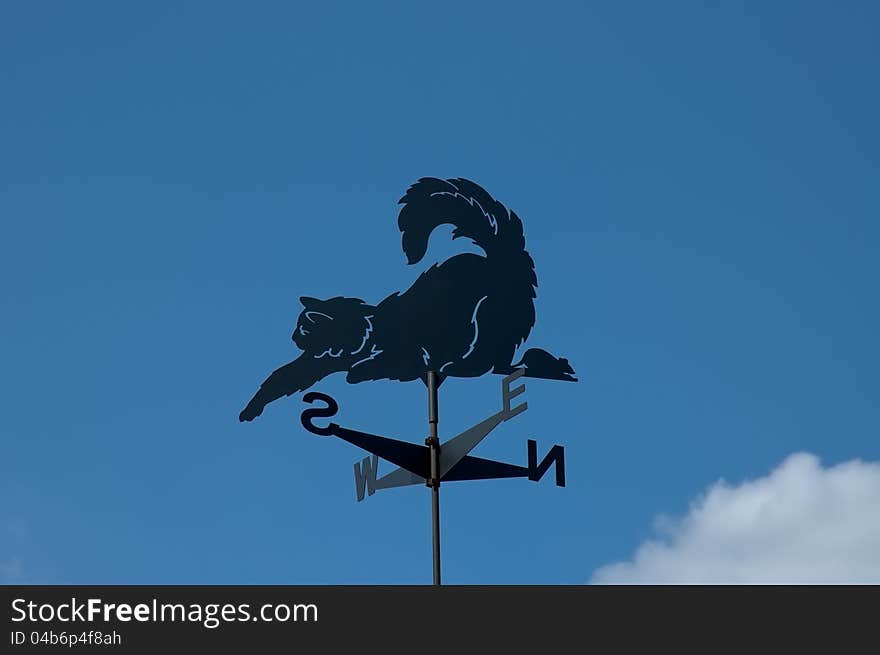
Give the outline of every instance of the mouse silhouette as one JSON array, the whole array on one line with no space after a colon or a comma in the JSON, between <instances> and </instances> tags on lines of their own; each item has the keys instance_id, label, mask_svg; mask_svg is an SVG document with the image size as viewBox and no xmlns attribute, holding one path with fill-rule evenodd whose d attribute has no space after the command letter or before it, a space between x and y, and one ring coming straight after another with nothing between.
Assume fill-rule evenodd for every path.
<instances>
[{"instance_id":1,"label":"mouse silhouette","mask_svg":"<svg viewBox=\"0 0 880 655\"><path fill-rule=\"evenodd\" d=\"M524 367L524 376L577 382L569 362L538 348L529 348L517 363L512 363L517 349L526 340L535 322L536 275L532 258L526 250L521 219L474 182L462 178L444 179L425 177L411 185L399 202L398 226L402 234L402 247L410 265L418 263L426 253L431 232L442 224L454 225L453 238L468 237L486 254L460 253L427 268L405 292L394 292L374 306L358 298L339 296L322 300L306 296L299 298L303 306L291 339L304 352L293 361L272 372L240 414L239 421L251 421L262 413L269 402L307 389L331 373L346 372L347 383L386 379L403 381L424 380L430 369L445 377L476 377L488 373L505 375Z\"/></svg>"}]
</instances>

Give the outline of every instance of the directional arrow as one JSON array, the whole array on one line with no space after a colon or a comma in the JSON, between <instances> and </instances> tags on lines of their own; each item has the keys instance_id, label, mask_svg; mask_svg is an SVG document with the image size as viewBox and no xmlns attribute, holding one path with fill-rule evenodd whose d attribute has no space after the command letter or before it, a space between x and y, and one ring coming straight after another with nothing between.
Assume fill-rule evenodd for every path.
<instances>
[{"instance_id":1,"label":"directional arrow","mask_svg":"<svg viewBox=\"0 0 880 655\"><path fill-rule=\"evenodd\" d=\"M427 446L343 427L333 422L324 427L317 426L311 421L314 416L333 416L338 410L337 402L325 394L311 392L303 398L309 403L320 400L327 404L327 408L306 410L302 417L303 426L309 431L322 436L336 436L399 467L380 478L376 478L375 466L369 466L369 476L373 481L371 489L383 489L420 484L425 484L431 473L431 449ZM525 392L525 384L511 389L510 384L524 375L524 369L519 369L502 380L502 409L441 445L437 473L439 481L449 481L525 477L531 476L529 468L472 456L468 454L499 425L523 413L529 406L524 402L512 408L510 401ZM356 479L366 474L366 465L359 473L356 467Z\"/></svg>"},{"instance_id":2,"label":"directional arrow","mask_svg":"<svg viewBox=\"0 0 880 655\"><path fill-rule=\"evenodd\" d=\"M429 464L429 451L427 447L387 437L367 433L342 427L332 422L328 427L329 433L397 465L408 472L425 477L427 476Z\"/></svg>"},{"instance_id":3,"label":"directional arrow","mask_svg":"<svg viewBox=\"0 0 880 655\"><path fill-rule=\"evenodd\" d=\"M528 405L524 402L511 409L510 403L511 399L525 392L525 384L511 389L510 384L524 375L525 369L519 369L502 380L502 410L496 413L444 443L441 448L439 472L441 481L449 481L519 477L528 477L529 472L527 468L470 456L468 454L500 424L515 417L527 410ZM411 460L406 463L394 460L360 443L349 441L401 467L376 480L376 488L388 488L425 483L429 473L429 448L407 444L422 451L420 466L414 467Z\"/></svg>"}]
</instances>

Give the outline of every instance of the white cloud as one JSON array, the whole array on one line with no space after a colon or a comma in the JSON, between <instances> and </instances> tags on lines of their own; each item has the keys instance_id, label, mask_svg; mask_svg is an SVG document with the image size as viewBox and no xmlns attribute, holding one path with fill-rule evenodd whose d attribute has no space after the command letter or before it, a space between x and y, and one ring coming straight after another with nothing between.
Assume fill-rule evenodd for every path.
<instances>
[{"instance_id":1,"label":"white cloud","mask_svg":"<svg viewBox=\"0 0 880 655\"><path fill-rule=\"evenodd\" d=\"M655 528L658 536L641 544L630 561L613 563L597 569L590 580L595 584L741 584L880 583L880 464L853 460L826 469L813 454L797 453L786 458L770 475L734 486L719 480L697 499L683 519L657 518Z\"/></svg>"}]
</instances>

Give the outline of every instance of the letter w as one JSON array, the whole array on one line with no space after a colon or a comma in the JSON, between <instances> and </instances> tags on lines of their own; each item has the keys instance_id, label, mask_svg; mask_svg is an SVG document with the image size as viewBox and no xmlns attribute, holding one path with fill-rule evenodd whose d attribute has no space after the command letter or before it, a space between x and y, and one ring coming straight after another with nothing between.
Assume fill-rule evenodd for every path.
<instances>
[{"instance_id":1,"label":"letter w","mask_svg":"<svg viewBox=\"0 0 880 655\"><path fill-rule=\"evenodd\" d=\"M371 457L366 457L360 462L354 464L354 472L356 485L357 501L359 502L363 500L365 496L365 487L368 494L372 496L375 492L375 486L378 468L378 456L374 455Z\"/></svg>"},{"instance_id":2,"label":"letter w","mask_svg":"<svg viewBox=\"0 0 880 655\"><path fill-rule=\"evenodd\" d=\"M559 445L554 445L539 465L537 462L537 442L533 440L528 440L528 478L532 481L539 481L547 471L551 465L555 463L556 485L561 487L565 487L565 475L564 448Z\"/></svg>"}]
</instances>

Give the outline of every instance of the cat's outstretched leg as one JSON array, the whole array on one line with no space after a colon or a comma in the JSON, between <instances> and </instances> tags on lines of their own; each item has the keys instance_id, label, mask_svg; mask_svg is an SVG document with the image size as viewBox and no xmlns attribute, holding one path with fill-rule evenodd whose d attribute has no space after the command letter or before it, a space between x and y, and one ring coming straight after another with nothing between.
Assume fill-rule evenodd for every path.
<instances>
[{"instance_id":1,"label":"cat's outstretched leg","mask_svg":"<svg viewBox=\"0 0 880 655\"><path fill-rule=\"evenodd\" d=\"M318 358L308 353L303 353L299 358L277 369L265 380L239 416L239 421L251 421L260 415L267 404L282 397L307 389L329 374L346 369L348 365L339 359L329 358Z\"/></svg>"}]
</instances>

